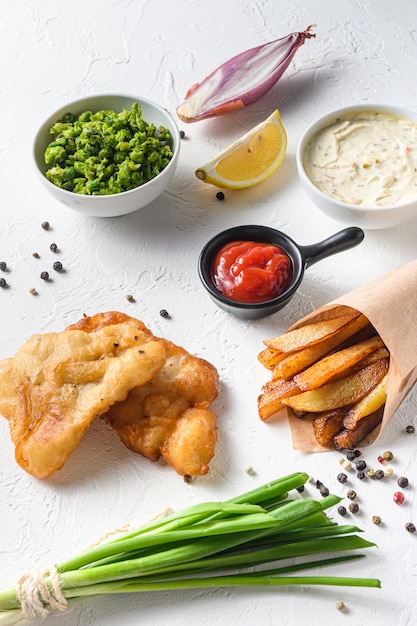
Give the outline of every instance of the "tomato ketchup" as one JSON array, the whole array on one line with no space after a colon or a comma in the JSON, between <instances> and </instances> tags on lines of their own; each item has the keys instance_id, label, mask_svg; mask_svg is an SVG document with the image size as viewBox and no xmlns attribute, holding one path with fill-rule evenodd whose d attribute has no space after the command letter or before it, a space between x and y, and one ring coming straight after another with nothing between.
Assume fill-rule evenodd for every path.
<instances>
[{"instance_id":1,"label":"tomato ketchup","mask_svg":"<svg viewBox=\"0 0 417 626\"><path fill-rule=\"evenodd\" d=\"M291 260L287 253L280 247L274 244L249 241L235 241L222 246L215 256L212 270L214 282L219 293L232 300L244 303L256 303L270 300L285 292L291 281L293 269Z\"/></svg>"}]
</instances>

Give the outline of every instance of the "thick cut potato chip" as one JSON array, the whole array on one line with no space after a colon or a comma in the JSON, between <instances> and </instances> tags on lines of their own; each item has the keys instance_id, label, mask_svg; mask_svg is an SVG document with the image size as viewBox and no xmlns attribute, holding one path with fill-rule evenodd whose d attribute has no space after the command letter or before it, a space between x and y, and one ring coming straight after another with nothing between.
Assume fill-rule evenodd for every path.
<instances>
[{"instance_id":1,"label":"thick cut potato chip","mask_svg":"<svg viewBox=\"0 0 417 626\"><path fill-rule=\"evenodd\" d=\"M369 354L385 346L379 336L377 336L329 355L294 377L295 381L302 391L317 388L352 367L356 365Z\"/></svg>"},{"instance_id":2,"label":"thick cut potato chip","mask_svg":"<svg viewBox=\"0 0 417 626\"><path fill-rule=\"evenodd\" d=\"M279 378L284 378L288 379L310 366L337 348L344 342L369 325L366 317L361 315L340 329L339 332L332 335L313 345L297 351L290 353L275 366L273 376Z\"/></svg>"},{"instance_id":3,"label":"thick cut potato chip","mask_svg":"<svg viewBox=\"0 0 417 626\"><path fill-rule=\"evenodd\" d=\"M358 402L372 389L376 386L388 370L388 359L383 359L352 375L330 383L327 383L319 388L303 392L295 396L288 398L284 398L282 402L291 408L299 411L314 412L320 412L334 409Z\"/></svg>"},{"instance_id":4,"label":"thick cut potato chip","mask_svg":"<svg viewBox=\"0 0 417 626\"><path fill-rule=\"evenodd\" d=\"M348 429L354 428L360 420L381 408L385 404L386 398L386 389L388 374L385 375L374 389L359 402L353 406L344 419L343 426Z\"/></svg>"},{"instance_id":5,"label":"thick cut potato chip","mask_svg":"<svg viewBox=\"0 0 417 626\"><path fill-rule=\"evenodd\" d=\"M369 415L358 421L354 428L350 429L344 429L332 439L336 450L353 449L370 433L381 423L384 409L382 406L379 410Z\"/></svg>"},{"instance_id":6,"label":"thick cut potato chip","mask_svg":"<svg viewBox=\"0 0 417 626\"><path fill-rule=\"evenodd\" d=\"M258 398L258 409L259 415L262 420L266 420L286 406L282 403L282 399L300 392L299 388L294 381L278 380L280 381L271 381L265 384L262 390L263 392Z\"/></svg>"},{"instance_id":7,"label":"thick cut potato chip","mask_svg":"<svg viewBox=\"0 0 417 626\"><path fill-rule=\"evenodd\" d=\"M347 412L345 407L328 411L317 416L313 421L314 434L318 443L323 446L327 446L333 442L333 437L341 431L343 427L343 422Z\"/></svg>"},{"instance_id":8,"label":"thick cut potato chip","mask_svg":"<svg viewBox=\"0 0 417 626\"><path fill-rule=\"evenodd\" d=\"M268 340L264 342L267 347L277 349L283 352L289 352L310 346L338 332L344 326L361 315L353 310L352 313L346 314L333 319L316 322L288 332L275 338Z\"/></svg>"}]
</instances>

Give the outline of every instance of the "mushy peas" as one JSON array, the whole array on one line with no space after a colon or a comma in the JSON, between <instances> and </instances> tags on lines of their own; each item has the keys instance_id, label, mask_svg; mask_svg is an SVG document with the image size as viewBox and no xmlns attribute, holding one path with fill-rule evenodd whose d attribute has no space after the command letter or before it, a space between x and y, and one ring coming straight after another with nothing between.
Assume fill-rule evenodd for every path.
<instances>
[{"instance_id":1,"label":"mushy peas","mask_svg":"<svg viewBox=\"0 0 417 626\"><path fill-rule=\"evenodd\" d=\"M400 205L417 199L417 124L409 120L389 113L369 110L340 116L313 135L306 147L303 161L307 173L312 181L320 190L337 200L360 206L379 207Z\"/></svg>"}]
</instances>

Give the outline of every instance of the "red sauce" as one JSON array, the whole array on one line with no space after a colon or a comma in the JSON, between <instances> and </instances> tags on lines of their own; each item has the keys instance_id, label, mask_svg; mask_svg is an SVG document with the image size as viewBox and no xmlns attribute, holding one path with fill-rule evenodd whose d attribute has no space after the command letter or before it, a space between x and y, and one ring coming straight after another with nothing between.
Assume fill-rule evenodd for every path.
<instances>
[{"instance_id":1,"label":"red sauce","mask_svg":"<svg viewBox=\"0 0 417 626\"><path fill-rule=\"evenodd\" d=\"M292 276L292 261L283 249L273 244L250 241L236 241L227 244L220 249L215 257L213 265L213 276L216 287L221 294L235 301L245 303L256 303L270 300L285 292L290 283Z\"/></svg>"}]
</instances>

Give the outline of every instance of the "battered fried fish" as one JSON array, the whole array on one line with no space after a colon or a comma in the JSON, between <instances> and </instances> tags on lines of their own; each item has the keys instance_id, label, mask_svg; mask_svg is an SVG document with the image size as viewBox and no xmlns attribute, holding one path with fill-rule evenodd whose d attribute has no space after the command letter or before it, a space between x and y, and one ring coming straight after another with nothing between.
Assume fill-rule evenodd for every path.
<instances>
[{"instance_id":1,"label":"battered fried fish","mask_svg":"<svg viewBox=\"0 0 417 626\"><path fill-rule=\"evenodd\" d=\"M48 477L53 471L61 468L80 442L92 421L107 412L113 404L124 400L132 389L147 383L165 363L166 353L163 343L150 337L150 333L136 324L120 321L113 324L108 324L93 333L82 330L66 330L61 332L35 335L20 348L14 357L0 362L0 413L8 419L17 462L29 473L40 478Z\"/></svg>"},{"instance_id":2,"label":"battered fried fish","mask_svg":"<svg viewBox=\"0 0 417 626\"><path fill-rule=\"evenodd\" d=\"M118 434L123 443L129 448L153 461L157 461L161 457L181 475L202 475L208 472L208 464L214 454L217 436L215 415L210 409L210 403L218 396L218 372L209 362L190 354L184 349L165 339L153 337L150 331L139 321L120 313L112 312L85 318L69 328L85 330L94 333L116 320L135 325L143 332L148 333L149 339L156 340L164 347L166 358L164 365L148 382L131 390L126 399L113 405L102 417Z\"/></svg>"}]
</instances>

